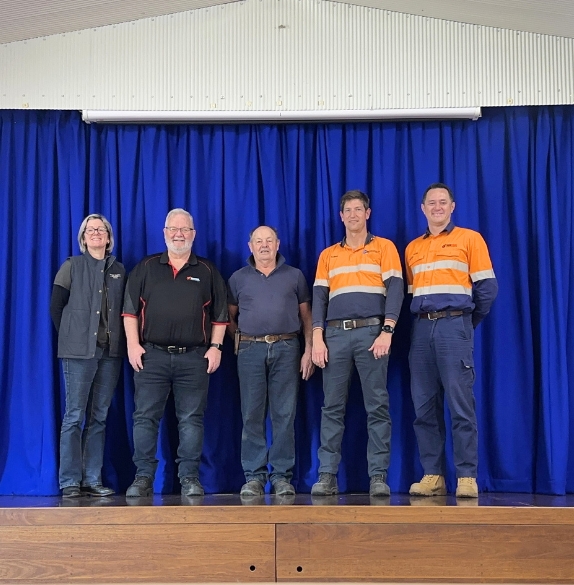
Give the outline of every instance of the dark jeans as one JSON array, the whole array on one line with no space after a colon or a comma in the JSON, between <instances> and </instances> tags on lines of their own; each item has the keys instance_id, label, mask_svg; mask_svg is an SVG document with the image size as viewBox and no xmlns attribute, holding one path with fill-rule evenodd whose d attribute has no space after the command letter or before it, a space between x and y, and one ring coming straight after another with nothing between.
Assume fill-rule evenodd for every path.
<instances>
[{"instance_id":1,"label":"dark jeans","mask_svg":"<svg viewBox=\"0 0 574 585\"><path fill-rule=\"evenodd\" d=\"M93 486L101 483L101 472L105 439L105 428L108 411L119 376L122 364L122 358L110 357L108 350L97 347L95 355L92 359L76 359L66 358L62 359L66 396L66 409L61 429L60 442L60 457L59 480L60 488L72 486Z\"/></svg>"},{"instance_id":2,"label":"dark jeans","mask_svg":"<svg viewBox=\"0 0 574 585\"><path fill-rule=\"evenodd\" d=\"M391 423L389 411L389 399L386 385L388 362L388 355L376 360L368 349L380 333L380 325L347 330L327 326L325 333L325 339L328 350L328 362L323 372L324 405L322 409L321 426L321 445L318 451L320 465L318 471L336 474L341 458L341 445L344 429L344 419L353 364L354 363L359 374L367 417L368 442L367 447L368 472L370 477L381 474L386 478L390 457Z\"/></svg>"},{"instance_id":3,"label":"dark jeans","mask_svg":"<svg viewBox=\"0 0 574 585\"><path fill-rule=\"evenodd\" d=\"M144 344L146 352L143 356L143 369L134 373L135 392L134 435L134 453L133 460L137 468L137 475L154 478L158 462L156 455L159 426L169 394L173 391L176 415L178 420L179 442L176 461L178 465L179 477L198 477L204 430L203 417L207 399L209 377L207 370L206 347L200 347L181 354L171 354L155 348L150 344Z\"/></svg>"},{"instance_id":4,"label":"dark jeans","mask_svg":"<svg viewBox=\"0 0 574 585\"><path fill-rule=\"evenodd\" d=\"M294 426L300 375L300 348L298 338L269 343L241 341L238 356L238 365L243 423L241 458L246 480L256 479L265 484L268 478L267 462L272 466L271 481L282 478L290 482L295 461L295 447ZM268 407L272 426L272 443L268 452L266 440L266 421Z\"/></svg>"},{"instance_id":5,"label":"dark jeans","mask_svg":"<svg viewBox=\"0 0 574 585\"><path fill-rule=\"evenodd\" d=\"M445 475L446 470L445 455L446 430L444 416L444 404L445 396L451 413L454 461L457 477L477 477L478 447L477 426L473 388L475 376L473 355L474 333L470 313L462 316L441 318L437 320L415 319L409 358L411 377L411 392L416 415L414 428L419 448L421 463L425 474Z\"/></svg>"}]
</instances>

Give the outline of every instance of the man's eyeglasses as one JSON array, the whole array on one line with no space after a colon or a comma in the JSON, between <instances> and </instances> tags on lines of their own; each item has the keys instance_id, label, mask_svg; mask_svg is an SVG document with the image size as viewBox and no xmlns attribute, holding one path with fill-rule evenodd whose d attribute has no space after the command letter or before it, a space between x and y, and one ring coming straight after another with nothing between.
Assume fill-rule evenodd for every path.
<instances>
[{"instance_id":1,"label":"man's eyeglasses","mask_svg":"<svg viewBox=\"0 0 574 585\"><path fill-rule=\"evenodd\" d=\"M108 233L108 229L106 227L102 227L94 228L90 227L85 230L85 234L92 235L97 233L100 234L104 234Z\"/></svg>"},{"instance_id":2,"label":"man's eyeglasses","mask_svg":"<svg viewBox=\"0 0 574 585\"><path fill-rule=\"evenodd\" d=\"M175 227L170 227L166 226L164 229L169 233L172 234L176 234L179 230L183 235L187 235L193 231L195 231L194 228L185 227L181 228Z\"/></svg>"}]
</instances>

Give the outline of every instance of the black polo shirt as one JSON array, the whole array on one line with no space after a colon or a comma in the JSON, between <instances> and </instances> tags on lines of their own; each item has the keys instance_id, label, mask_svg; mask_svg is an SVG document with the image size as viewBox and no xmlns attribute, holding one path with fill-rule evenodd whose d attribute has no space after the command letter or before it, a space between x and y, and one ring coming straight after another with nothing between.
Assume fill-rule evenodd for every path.
<instances>
[{"instance_id":1,"label":"black polo shirt","mask_svg":"<svg viewBox=\"0 0 574 585\"><path fill-rule=\"evenodd\" d=\"M191 252L187 263L178 271L171 265L167 251L143 259L130 273L126 288L123 315L139 317L140 342L191 347L206 345L210 342L212 324L228 325L227 294L225 282L212 262Z\"/></svg>"}]
</instances>

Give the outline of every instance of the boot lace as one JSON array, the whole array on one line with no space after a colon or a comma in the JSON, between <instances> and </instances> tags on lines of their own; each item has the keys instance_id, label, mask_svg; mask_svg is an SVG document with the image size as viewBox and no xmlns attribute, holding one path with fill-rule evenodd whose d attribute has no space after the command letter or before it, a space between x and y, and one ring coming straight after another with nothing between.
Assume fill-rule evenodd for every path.
<instances>
[{"instance_id":1,"label":"boot lace","mask_svg":"<svg viewBox=\"0 0 574 585\"><path fill-rule=\"evenodd\" d=\"M420 482L422 484L431 484L436 482L436 481L439 476L437 475L433 475L428 474L424 475Z\"/></svg>"}]
</instances>

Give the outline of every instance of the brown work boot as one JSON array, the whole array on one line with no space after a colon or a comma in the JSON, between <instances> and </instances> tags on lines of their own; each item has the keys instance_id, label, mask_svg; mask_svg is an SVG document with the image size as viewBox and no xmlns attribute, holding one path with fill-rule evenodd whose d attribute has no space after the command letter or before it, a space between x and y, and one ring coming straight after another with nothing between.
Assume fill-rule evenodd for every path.
<instances>
[{"instance_id":1,"label":"brown work boot","mask_svg":"<svg viewBox=\"0 0 574 585\"><path fill-rule=\"evenodd\" d=\"M478 498L478 488L477 483L475 478L469 477L458 478L458 483L456 491L456 497L467 498Z\"/></svg>"},{"instance_id":2,"label":"brown work boot","mask_svg":"<svg viewBox=\"0 0 574 585\"><path fill-rule=\"evenodd\" d=\"M410 495L423 496L443 496L447 494L445 480L442 475L424 475L420 482L412 484L409 491Z\"/></svg>"}]
</instances>

